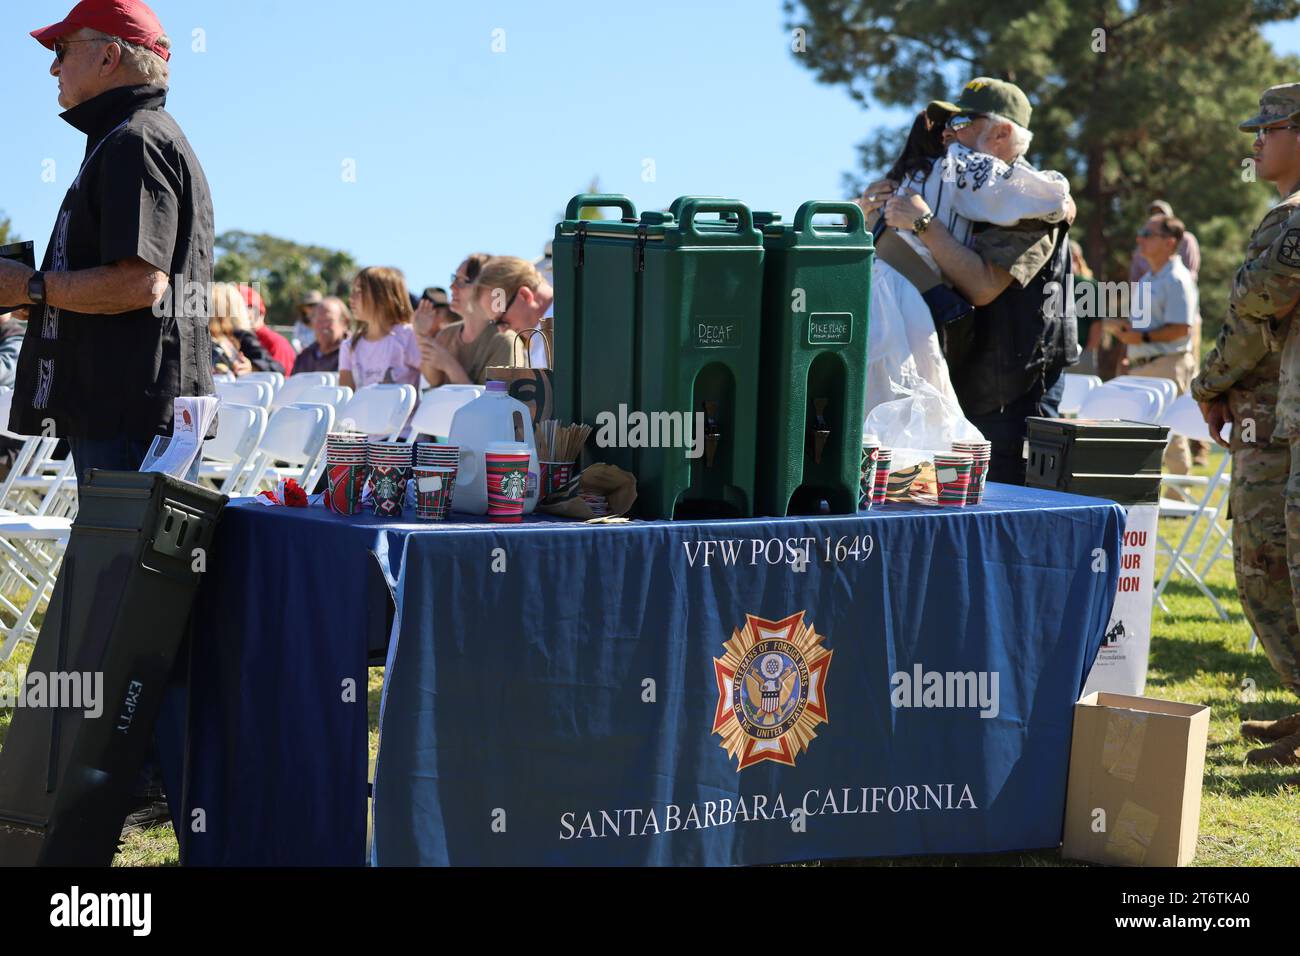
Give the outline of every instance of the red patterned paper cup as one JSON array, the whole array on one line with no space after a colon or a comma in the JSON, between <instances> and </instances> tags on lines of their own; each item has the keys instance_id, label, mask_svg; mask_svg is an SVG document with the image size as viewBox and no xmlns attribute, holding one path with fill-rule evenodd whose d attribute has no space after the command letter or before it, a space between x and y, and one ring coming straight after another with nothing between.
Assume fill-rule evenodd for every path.
<instances>
[{"instance_id":1,"label":"red patterned paper cup","mask_svg":"<svg viewBox=\"0 0 1300 956\"><path fill-rule=\"evenodd\" d=\"M565 490L572 478L573 462L539 462L541 489L541 498L544 500Z\"/></svg>"},{"instance_id":2,"label":"red patterned paper cup","mask_svg":"<svg viewBox=\"0 0 1300 956\"><path fill-rule=\"evenodd\" d=\"M369 469L365 465L355 464L351 465L330 465L327 470L328 492L328 501L331 510L344 515L355 515L360 512L363 492Z\"/></svg>"},{"instance_id":3,"label":"red patterned paper cup","mask_svg":"<svg viewBox=\"0 0 1300 956\"><path fill-rule=\"evenodd\" d=\"M971 455L958 452L935 454L934 461L936 476L938 504L946 506L965 506L967 499L973 462Z\"/></svg>"},{"instance_id":4,"label":"red patterned paper cup","mask_svg":"<svg viewBox=\"0 0 1300 956\"><path fill-rule=\"evenodd\" d=\"M522 519L530 458L528 451L493 451L490 445L485 454L488 500L488 517L490 521L501 523L519 523Z\"/></svg>"},{"instance_id":5,"label":"red patterned paper cup","mask_svg":"<svg viewBox=\"0 0 1300 956\"><path fill-rule=\"evenodd\" d=\"M892 461L892 449L882 448L877 451L877 461L872 498L873 504L882 504L886 499L888 484Z\"/></svg>"}]
</instances>

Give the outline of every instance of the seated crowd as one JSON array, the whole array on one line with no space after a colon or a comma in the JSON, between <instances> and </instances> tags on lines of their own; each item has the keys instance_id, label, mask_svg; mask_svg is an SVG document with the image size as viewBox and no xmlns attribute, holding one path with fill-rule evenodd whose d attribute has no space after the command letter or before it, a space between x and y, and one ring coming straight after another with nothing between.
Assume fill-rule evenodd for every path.
<instances>
[{"instance_id":1,"label":"seated crowd","mask_svg":"<svg viewBox=\"0 0 1300 956\"><path fill-rule=\"evenodd\" d=\"M215 283L211 293L209 322L214 373L236 377L261 370L289 375L307 372L338 371L340 384L356 389L379 383L406 383L423 389L448 384L484 384L488 367L516 365L550 367L549 334L555 292L536 266L523 258L472 253L461 262L452 277L450 297L443 288L429 287L418 300L409 290L404 274L395 268L373 266L362 269L353 280L349 301L315 292L303 297L290 340L265 325L266 306L256 288L230 283Z\"/></svg>"}]
</instances>

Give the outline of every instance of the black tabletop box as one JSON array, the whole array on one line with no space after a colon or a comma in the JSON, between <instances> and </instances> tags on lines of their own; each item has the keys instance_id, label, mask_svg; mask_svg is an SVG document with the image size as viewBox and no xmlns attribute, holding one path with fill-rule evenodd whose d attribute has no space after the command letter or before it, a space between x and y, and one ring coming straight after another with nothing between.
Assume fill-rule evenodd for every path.
<instances>
[{"instance_id":1,"label":"black tabletop box","mask_svg":"<svg viewBox=\"0 0 1300 956\"><path fill-rule=\"evenodd\" d=\"M1109 499L1125 505L1158 502L1163 457L1169 438L1169 426L1119 420L1058 419L1030 417L1027 421L1028 457L1026 471L1026 485Z\"/></svg>"}]
</instances>

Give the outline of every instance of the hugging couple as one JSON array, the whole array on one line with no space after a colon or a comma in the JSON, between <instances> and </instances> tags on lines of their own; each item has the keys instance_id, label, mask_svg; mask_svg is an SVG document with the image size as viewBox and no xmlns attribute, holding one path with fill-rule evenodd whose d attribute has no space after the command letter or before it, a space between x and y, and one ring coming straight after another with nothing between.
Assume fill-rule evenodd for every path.
<instances>
[{"instance_id":1,"label":"hugging couple","mask_svg":"<svg viewBox=\"0 0 1300 956\"><path fill-rule=\"evenodd\" d=\"M883 403L923 397L931 408L942 407L952 437L973 437L971 425L993 444L989 480L1017 484L1024 483L1023 443L1027 416L1057 416L1063 368L1077 361L1079 351L1073 307L1046 287L1054 281L1064 284L1071 267L1067 230L1076 213L1064 175L1034 169L1023 158L1032 138L1029 128L1031 107L1024 93L1012 83L980 76L966 84L955 102L934 101L916 116L902 153L884 179L871 184L858 201L877 237L872 283L869 335L867 413Z\"/></svg>"}]
</instances>

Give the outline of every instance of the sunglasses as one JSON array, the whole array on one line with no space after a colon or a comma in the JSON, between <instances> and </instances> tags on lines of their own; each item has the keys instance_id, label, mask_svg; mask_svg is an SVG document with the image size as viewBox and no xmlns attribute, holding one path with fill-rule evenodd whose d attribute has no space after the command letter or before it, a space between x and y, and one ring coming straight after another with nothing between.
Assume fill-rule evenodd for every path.
<instances>
[{"instance_id":1,"label":"sunglasses","mask_svg":"<svg viewBox=\"0 0 1300 956\"><path fill-rule=\"evenodd\" d=\"M959 132L973 124L976 120L985 118L986 114L957 114L950 118L946 125L949 130L953 132Z\"/></svg>"},{"instance_id":2,"label":"sunglasses","mask_svg":"<svg viewBox=\"0 0 1300 956\"><path fill-rule=\"evenodd\" d=\"M1268 133L1277 130L1293 130L1300 129L1300 126L1293 124L1288 125L1263 127L1256 130L1255 135L1256 140L1266 139Z\"/></svg>"},{"instance_id":3,"label":"sunglasses","mask_svg":"<svg viewBox=\"0 0 1300 956\"><path fill-rule=\"evenodd\" d=\"M1136 233L1138 238L1158 237L1163 238L1172 238L1172 236L1164 232L1159 232L1144 228Z\"/></svg>"},{"instance_id":4,"label":"sunglasses","mask_svg":"<svg viewBox=\"0 0 1300 956\"><path fill-rule=\"evenodd\" d=\"M458 273L453 273L450 279L452 286L467 286L473 284L473 280L462 276Z\"/></svg>"},{"instance_id":5,"label":"sunglasses","mask_svg":"<svg viewBox=\"0 0 1300 956\"><path fill-rule=\"evenodd\" d=\"M85 38L73 40L56 40L53 45L53 50L58 62L62 63L69 52L67 46L74 43L95 42L102 42L102 38Z\"/></svg>"}]
</instances>

